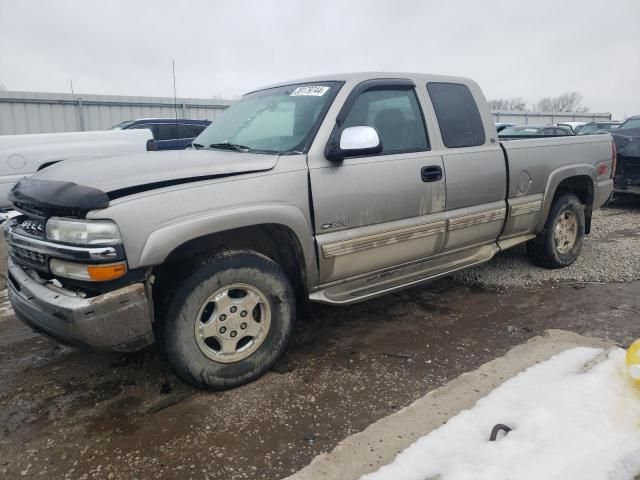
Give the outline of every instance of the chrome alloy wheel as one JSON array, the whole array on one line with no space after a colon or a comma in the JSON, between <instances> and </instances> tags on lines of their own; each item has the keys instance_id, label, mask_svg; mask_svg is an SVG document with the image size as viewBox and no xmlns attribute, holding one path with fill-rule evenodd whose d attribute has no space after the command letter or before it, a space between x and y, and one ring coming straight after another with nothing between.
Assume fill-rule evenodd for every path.
<instances>
[{"instance_id":1,"label":"chrome alloy wheel","mask_svg":"<svg viewBox=\"0 0 640 480\"><path fill-rule=\"evenodd\" d=\"M568 210L561 213L556 223L554 230L554 239L557 250L560 254L564 254L570 251L574 247L578 234L578 222L574 213Z\"/></svg>"},{"instance_id":2,"label":"chrome alloy wheel","mask_svg":"<svg viewBox=\"0 0 640 480\"><path fill-rule=\"evenodd\" d=\"M257 350L264 341L269 331L271 323L271 311L270 304L265 294L259 289L251 285L240 283L236 283L219 289L207 298L199 310L195 325L195 337L200 350L209 358L217 362L226 363L238 362L248 357Z\"/></svg>"}]
</instances>

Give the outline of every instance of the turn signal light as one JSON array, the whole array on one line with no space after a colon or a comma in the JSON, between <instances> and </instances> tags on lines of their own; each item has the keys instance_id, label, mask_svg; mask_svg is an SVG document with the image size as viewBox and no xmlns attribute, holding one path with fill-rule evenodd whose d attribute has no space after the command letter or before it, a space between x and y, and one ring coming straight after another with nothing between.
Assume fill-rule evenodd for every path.
<instances>
[{"instance_id":1,"label":"turn signal light","mask_svg":"<svg viewBox=\"0 0 640 480\"><path fill-rule=\"evenodd\" d=\"M94 281L107 281L116 279L124 276L127 272L127 267L125 262L121 262L117 263L104 265L88 265L87 270L91 279Z\"/></svg>"}]
</instances>

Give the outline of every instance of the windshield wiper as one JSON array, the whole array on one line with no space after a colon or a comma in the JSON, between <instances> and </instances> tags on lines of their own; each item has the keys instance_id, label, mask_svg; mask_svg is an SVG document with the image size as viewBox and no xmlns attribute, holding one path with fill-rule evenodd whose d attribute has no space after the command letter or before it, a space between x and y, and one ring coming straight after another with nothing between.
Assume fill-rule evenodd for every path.
<instances>
[{"instance_id":1,"label":"windshield wiper","mask_svg":"<svg viewBox=\"0 0 640 480\"><path fill-rule=\"evenodd\" d=\"M192 141L191 145L193 149L197 149L204 148L204 145L197 143L193 143Z\"/></svg>"},{"instance_id":2,"label":"windshield wiper","mask_svg":"<svg viewBox=\"0 0 640 480\"><path fill-rule=\"evenodd\" d=\"M209 145L209 148L218 149L232 150L240 152L249 152L252 148L234 143L224 142L222 143L214 143Z\"/></svg>"}]
</instances>

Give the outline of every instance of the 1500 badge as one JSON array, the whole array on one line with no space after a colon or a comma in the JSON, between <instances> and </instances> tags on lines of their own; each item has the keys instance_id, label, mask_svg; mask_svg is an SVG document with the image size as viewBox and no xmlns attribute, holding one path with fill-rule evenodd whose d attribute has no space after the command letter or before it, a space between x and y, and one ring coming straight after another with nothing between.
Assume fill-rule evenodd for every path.
<instances>
[{"instance_id":1,"label":"1500 badge","mask_svg":"<svg viewBox=\"0 0 640 480\"><path fill-rule=\"evenodd\" d=\"M345 218L340 219L336 220L324 224L320 227L323 229L331 229L343 227L347 226L349 224L349 220Z\"/></svg>"}]
</instances>

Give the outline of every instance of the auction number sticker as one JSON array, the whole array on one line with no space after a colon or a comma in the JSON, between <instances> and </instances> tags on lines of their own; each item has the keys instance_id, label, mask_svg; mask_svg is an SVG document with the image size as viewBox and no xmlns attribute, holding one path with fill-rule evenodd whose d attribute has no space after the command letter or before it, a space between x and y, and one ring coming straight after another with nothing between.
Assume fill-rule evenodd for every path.
<instances>
[{"instance_id":1,"label":"auction number sticker","mask_svg":"<svg viewBox=\"0 0 640 480\"><path fill-rule=\"evenodd\" d=\"M305 86L301 87L297 87L289 96L322 96L328 91L330 87L326 86Z\"/></svg>"}]
</instances>

